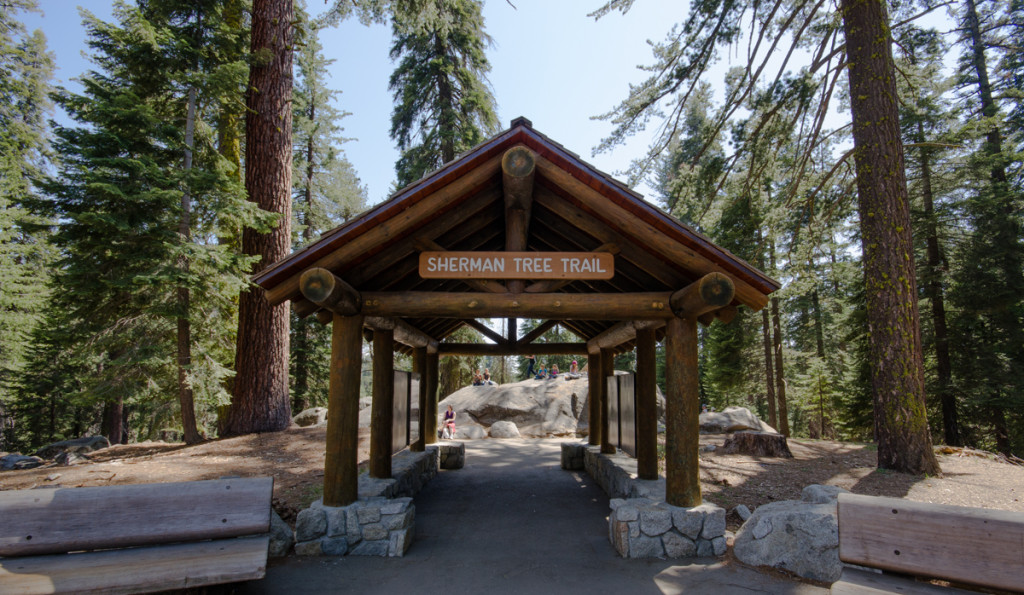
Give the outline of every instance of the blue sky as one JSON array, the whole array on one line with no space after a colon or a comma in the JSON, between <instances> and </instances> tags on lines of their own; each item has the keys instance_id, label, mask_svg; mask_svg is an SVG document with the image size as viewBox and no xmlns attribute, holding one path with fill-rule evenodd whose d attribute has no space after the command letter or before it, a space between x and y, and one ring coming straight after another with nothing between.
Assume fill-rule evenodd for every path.
<instances>
[{"instance_id":1,"label":"blue sky","mask_svg":"<svg viewBox=\"0 0 1024 595\"><path fill-rule=\"evenodd\" d=\"M685 5L677 0L641 0L626 16L615 12L596 22L586 15L601 5L601 0L512 0L514 7L504 0L488 0L484 9L486 28L495 44L487 53L493 67L489 77L498 105L499 120L503 129L516 117L527 116L536 128L608 174L621 171L646 148L646 139L638 138L611 153L592 156L591 151L611 129L610 123L590 119L611 109L627 95L629 84L641 82L645 76L636 66L653 62L647 39L662 40L673 23L683 19ZM341 91L338 107L353 114L343 121L346 136L358 139L343 146L368 190L371 204L385 199L391 186L397 153L388 135L392 100L386 84L394 66L388 57L391 43L390 29L384 25L364 26L353 20L321 34L326 56L335 60L330 70L332 87ZM28 15L24 18L29 29L42 28L57 59L59 84L74 85L72 80L91 66L81 54L86 48L84 31L77 7L82 7L105 20L111 19L111 0L39 0L43 15ZM323 11L323 0L309 0L311 13ZM640 187L639 192L649 194L648 188Z\"/></svg>"}]
</instances>

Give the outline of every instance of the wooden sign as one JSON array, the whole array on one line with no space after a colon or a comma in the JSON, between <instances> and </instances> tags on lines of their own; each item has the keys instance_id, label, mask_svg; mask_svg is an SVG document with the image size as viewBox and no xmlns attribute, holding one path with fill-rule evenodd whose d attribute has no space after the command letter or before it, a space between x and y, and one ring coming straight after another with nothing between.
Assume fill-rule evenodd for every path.
<instances>
[{"instance_id":1,"label":"wooden sign","mask_svg":"<svg viewBox=\"0 0 1024 595\"><path fill-rule=\"evenodd\" d=\"M421 252L419 259L419 273L422 278L451 279L577 279L581 280L608 279L614 277L614 254L602 252L445 252Z\"/></svg>"}]
</instances>

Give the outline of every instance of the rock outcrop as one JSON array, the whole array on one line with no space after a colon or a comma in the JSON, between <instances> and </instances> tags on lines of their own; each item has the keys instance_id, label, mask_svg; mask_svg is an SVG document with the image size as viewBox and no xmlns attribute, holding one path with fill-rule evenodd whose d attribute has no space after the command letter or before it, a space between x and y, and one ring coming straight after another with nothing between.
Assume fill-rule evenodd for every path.
<instances>
[{"instance_id":1,"label":"rock outcrop","mask_svg":"<svg viewBox=\"0 0 1024 595\"><path fill-rule=\"evenodd\" d=\"M291 420L300 427L304 427L325 425L327 418L327 408L323 407L313 407L302 411Z\"/></svg>"},{"instance_id":2,"label":"rock outcrop","mask_svg":"<svg viewBox=\"0 0 1024 595\"><path fill-rule=\"evenodd\" d=\"M109 447L110 443L106 437L102 436L91 436L61 441L44 446L35 452L35 455L44 459L53 459L61 453L85 454Z\"/></svg>"},{"instance_id":3,"label":"rock outcrop","mask_svg":"<svg viewBox=\"0 0 1024 595\"><path fill-rule=\"evenodd\" d=\"M810 579L827 582L837 581L843 569L838 550L837 498L839 493L847 491L834 486L811 485L804 488L801 501L783 501L768 503L757 508L735 536L734 553L739 560L749 565L779 568Z\"/></svg>"},{"instance_id":4,"label":"rock outcrop","mask_svg":"<svg viewBox=\"0 0 1024 595\"><path fill-rule=\"evenodd\" d=\"M762 421L746 407L730 406L721 411L700 413L699 417L700 433L728 433L742 431L750 431L770 433L778 433L775 429Z\"/></svg>"},{"instance_id":5,"label":"rock outcrop","mask_svg":"<svg viewBox=\"0 0 1024 595\"><path fill-rule=\"evenodd\" d=\"M495 438L493 426L498 422L510 422L515 425L520 436L525 438L585 436L589 434L588 413L589 380L584 376L577 379L526 380L502 385L472 386L466 387L450 395L439 404L438 411L443 413L450 404L456 413L456 439L475 439L490 436ZM664 417L664 396L658 391L659 417Z\"/></svg>"}]
</instances>

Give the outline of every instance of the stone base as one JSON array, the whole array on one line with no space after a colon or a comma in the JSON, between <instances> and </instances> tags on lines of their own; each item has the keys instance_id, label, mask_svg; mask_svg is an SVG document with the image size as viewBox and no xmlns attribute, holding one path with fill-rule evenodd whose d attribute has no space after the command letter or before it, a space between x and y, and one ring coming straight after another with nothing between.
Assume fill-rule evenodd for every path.
<instances>
[{"instance_id":1,"label":"stone base","mask_svg":"<svg viewBox=\"0 0 1024 595\"><path fill-rule=\"evenodd\" d=\"M460 469L464 467L465 461L465 446L463 442L443 442L435 445L439 453L439 463L441 469Z\"/></svg>"},{"instance_id":2,"label":"stone base","mask_svg":"<svg viewBox=\"0 0 1024 595\"><path fill-rule=\"evenodd\" d=\"M638 480L637 460L621 452L602 454L599 447L585 444L562 443L562 468L573 469L576 457L582 456L582 465L593 479L610 496L612 511L609 517L609 539L621 556L628 558L672 558L721 556L726 552L725 523L725 510L713 504L706 503L696 507L686 508L669 505L665 501L665 479Z\"/></svg>"},{"instance_id":3,"label":"stone base","mask_svg":"<svg viewBox=\"0 0 1024 595\"><path fill-rule=\"evenodd\" d=\"M583 470L585 467L585 454L588 445L584 443L565 442L561 444L561 468L565 470Z\"/></svg>"},{"instance_id":4,"label":"stone base","mask_svg":"<svg viewBox=\"0 0 1024 595\"><path fill-rule=\"evenodd\" d=\"M672 558L720 556L726 552L725 531L726 527L725 510L713 504L705 504L690 508L678 507L644 498L616 499L611 500L612 513L609 518L609 537L612 544L621 556L627 558Z\"/></svg>"},{"instance_id":5,"label":"stone base","mask_svg":"<svg viewBox=\"0 0 1024 595\"><path fill-rule=\"evenodd\" d=\"M424 452L416 452L408 450L401 451L392 457L392 477L387 479L374 478L362 473L359 477L358 496L361 501L379 497L388 498L410 497L414 496L432 479L436 476L438 469L438 445L428 445Z\"/></svg>"},{"instance_id":6,"label":"stone base","mask_svg":"<svg viewBox=\"0 0 1024 595\"><path fill-rule=\"evenodd\" d=\"M401 557L408 549L414 534L415 508L410 498L389 499L375 498L370 500L362 500L345 507L326 507L319 500L298 514L296 525L296 539L295 552L299 555L327 555L331 556L362 555Z\"/></svg>"}]
</instances>

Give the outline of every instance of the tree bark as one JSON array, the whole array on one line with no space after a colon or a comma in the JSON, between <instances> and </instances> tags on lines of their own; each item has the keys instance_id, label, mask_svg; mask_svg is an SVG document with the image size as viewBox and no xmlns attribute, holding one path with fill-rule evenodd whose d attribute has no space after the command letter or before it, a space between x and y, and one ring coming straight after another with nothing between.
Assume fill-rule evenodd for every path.
<instances>
[{"instance_id":1,"label":"tree bark","mask_svg":"<svg viewBox=\"0 0 1024 595\"><path fill-rule=\"evenodd\" d=\"M908 194L906 185L903 149L898 121L897 96L887 11L882 0L842 0L841 4L848 60L860 221L866 286L869 349L877 431L879 467L915 474L941 474L932 448L925 407L922 354Z\"/></svg>"},{"instance_id":2,"label":"tree bark","mask_svg":"<svg viewBox=\"0 0 1024 595\"><path fill-rule=\"evenodd\" d=\"M923 209L926 241L926 251L925 294L930 301L935 346L936 370L938 385L937 390L943 417L944 438L947 445L962 446L955 395L952 389L952 368L949 347L949 341L944 301L943 282L944 269L934 210L934 198L932 186L931 161L931 150L923 145L920 149ZM918 122L917 142L925 143L923 124Z\"/></svg>"},{"instance_id":3,"label":"tree bark","mask_svg":"<svg viewBox=\"0 0 1024 595\"><path fill-rule=\"evenodd\" d=\"M770 317L768 308L763 308L761 312L762 316L762 331L765 365L765 382L768 405L768 411L769 423L772 428L778 430L778 421L776 411L775 378L772 351L772 342L770 324ZM756 241L761 248L759 252L759 263L763 271L765 267L764 253L766 248L763 241L760 226L756 231Z\"/></svg>"},{"instance_id":4,"label":"tree bark","mask_svg":"<svg viewBox=\"0 0 1024 595\"><path fill-rule=\"evenodd\" d=\"M776 429L783 435L788 437L790 433L788 417L788 406L786 398L786 383L784 373L783 352L782 348L779 300L774 294L770 299L773 333L773 359L775 366L776 392L778 412L778 419L779 425ZM769 244L769 254L771 269L775 271L775 245L773 239Z\"/></svg>"},{"instance_id":5,"label":"tree bark","mask_svg":"<svg viewBox=\"0 0 1024 595\"><path fill-rule=\"evenodd\" d=\"M178 307L180 311L177 321L177 356L179 400L185 444L197 444L203 439L197 428L194 404L194 396L189 376L191 364L190 293L189 287L183 284L177 288ZM196 114L197 89L193 85L188 92L185 139L185 151L183 169L186 174L191 170L193 159L194 133ZM181 214L179 222L179 234L183 249L191 242L191 195L187 179L181 200ZM184 252L179 256L178 265L185 277L189 276L190 262Z\"/></svg>"},{"instance_id":6,"label":"tree bark","mask_svg":"<svg viewBox=\"0 0 1024 595\"><path fill-rule=\"evenodd\" d=\"M242 246L244 254L261 256L256 268L261 269L289 255L291 240L291 171L293 6L291 0L255 0L252 9L250 82L247 94L245 181L249 199L264 209L281 215L276 227L267 234L248 228L243 231ZM288 393L289 307L287 302L270 307L261 288L254 286L240 298L235 387L226 430L227 435L283 430L291 423Z\"/></svg>"}]
</instances>

